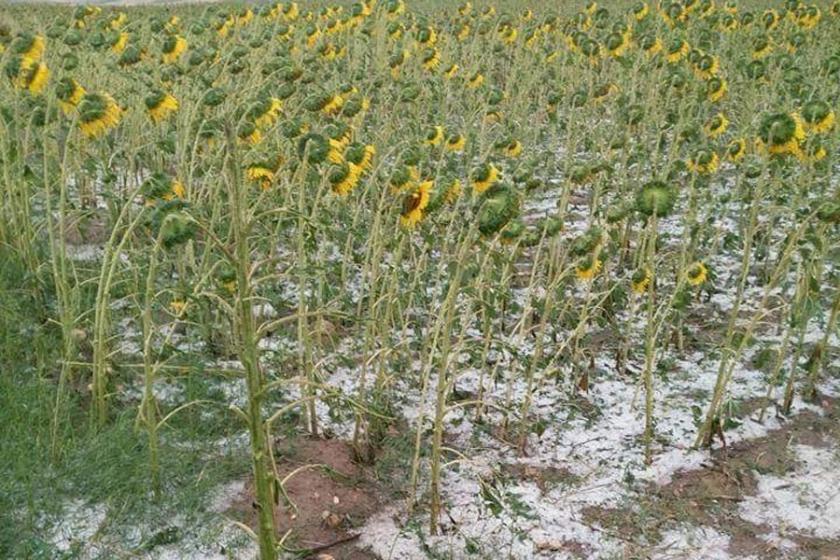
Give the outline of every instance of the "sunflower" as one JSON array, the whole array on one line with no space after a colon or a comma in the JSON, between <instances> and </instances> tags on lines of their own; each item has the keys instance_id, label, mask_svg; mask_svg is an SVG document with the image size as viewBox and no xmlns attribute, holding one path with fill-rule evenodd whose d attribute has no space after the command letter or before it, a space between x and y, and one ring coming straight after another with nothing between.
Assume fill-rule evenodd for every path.
<instances>
[{"instance_id":1,"label":"sunflower","mask_svg":"<svg viewBox=\"0 0 840 560\"><path fill-rule=\"evenodd\" d=\"M727 82L723 79L718 77L714 77L706 82L706 88L707 98L711 103L716 103L722 99L726 94L728 90Z\"/></svg>"},{"instance_id":2,"label":"sunflower","mask_svg":"<svg viewBox=\"0 0 840 560\"><path fill-rule=\"evenodd\" d=\"M608 51L611 56L617 58L622 57L629 47L629 42L625 34L614 32L608 36L605 42Z\"/></svg>"},{"instance_id":3,"label":"sunflower","mask_svg":"<svg viewBox=\"0 0 840 560\"><path fill-rule=\"evenodd\" d=\"M663 47L663 43L658 37L651 35L644 37L641 43L642 48L645 53L648 57L651 57L662 51Z\"/></svg>"},{"instance_id":4,"label":"sunflower","mask_svg":"<svg viewBox=\"0 0 840 560\"><path fill-rule=\"evenodd\" d=\"M79 113L79 125L82 132L87 138L95 138L105 133L118 125L122 117L122 110L111 96L105 93L84 94L78 107Z\"/></svg>"},{"instance_id":5,"label":"sunflower","mask_svg":"<svg viewBox=\"0 0 840 560\"><path fill-rule=\"evenodd\" d=\"M596 256L590 256L584 257L577 265L575 269L575 275L578 280L583 281L591 281L598 273L602 267L602 261Z\"/></svg>"},{"instance_id":6,"label":"sunflower","mask_svg":"<svg viewBox=\"0 0 840 560\"><path fill-rule=\"evenodd\" d=\"M442 143L445 138L445 134L443 126L438 125L430 128L426 135L425 143L432 146L436 146Z\"/></svg>"},{"instance_id":7,"label":"sunflower","mask_svg":"<svg viewBox=\"0 0 840 560\"><path fill-rule=\"evenodd\" d=\"M735 139L730 142L727 147L727 151L726 155L729 160L735 163L740 162L744 158L746 151L746 141L742 138Z\"/></svg>"},{"instance_id":8,"label":"sunflower","mask_svg":"<svg viewBox=\"0 0 840 560\"><path fill-rule=\"evenodd\" d=\"M673 64L677 63L687 56L690 51L690 46L687 41L678 38L673 41L669 47L666 56L667 62Z\"/></svg>"},{"instance_id":9,"label":"sunflower","mask_svg":"<svg viewBox=\"0 0 840 560\"><path fill-rule=\"evenodd\" d=\"M686 272L686 281L693 286L698 286L706 282L708 275L707 267L700 260L690 265Z\"/></svg>"},{"instance_id":10,"label":"sunflower","mask_svg":"<svg viewBox=\"0 0 840 560\"><path fill-rule=\"evenodd\" d=\"M41 60L45 50L45 41L44 36L27 34L20 34L10 46L11 54L18 55L24 60L37 61Z\"/></svg>"},{"instance_id":11,"label":"sunflower","mask_svg":"<svg viewBox=\"0 0 840 560\"><path fill-rule=\"evenodd\" d=\"M802 122L805 132L811 134L820 134L830 132L835 124L835 114L830 105L824 101L820 100L815 100L807 103L803 108L801 113L802 117Z\"/></svg>"},{"instance_id":12,"label":"sunflower","mask_svg":"<svg viewBox=\"0 0 840 560\"><path fill-rule=\"evenodd\" d=\"M282 107L282 102L279 98L263 98L255 104L249 112L248 116L252 119L257 127L264 130L272 126L277 120Z\"/></svg>"},{"instance_id":13,"label":"sunflower","mask_svg":"<svg viewBox=\"0 0 840 560\"><path fill-rule=\"evenodd\" d=\"M260 182L263 189L267 189L274 177L274 170L265 164L263 163L255 163L248 166L246 170L246 175L248 179L256 182Z\"/></svg>"},{"instance_id":14,"label":"sunflower","mask_svg":"<svg viewBox=\"0 0 840 560\"><path fill-rule=\"evenodd\" d=\"M472 11L473 7L471 2L465 2L458 7L458 13L463 17L468 16Z\"/></svg>"},{"instance_id":15,"label":"sunflower","mask_svg":"<svg viewBox=\"0 0 840 560\"><path fill-rule=\"evenodd\" d=\"M645 293L652 280L652 274L651 270L647 268L637 270L632 276L631 281L631 288L634 293L639 294Z\"/></svg>"},{"instance_id":16,"label":"sunflower","mask_svg":"<svg viewBox=\"0 0 840 560\"><path fill-rule=\"evenodd\" d=\"M472 180L472 186L475 193L482 194L499 181L499 170L491 163L480 166L474 171L471 178Z\"/></svg>"},{"instance_id":17,"label":"sunflower","mask_svg":"<svg viewBox=\"0 0 840 560\"><path fill-rule=\"evenodd\" d=\"M725 133L729 125L729 121L723 113L718 113L707 122L704 128L706 135L711 139L715 139Z\"/></svg>"},{"instance_id":18,"label":"sunflower","mask_svg":"<svg viewBox=\"0 0 840 560\"><path fill-rule=\"evenodd\" d=\"M181 317L184 313L186 311L187 303L185 300L178 298L173 298L169 305L169 308L173 314L177 317Z\"/></svg>"},{"instance_id":19,"label":"sunflower","mask_svg":"<svg viewBox=\"0 0 840 560\"><path fill-rule=\"evenodd\" d=\"M160 122L164 120L170 115L177 111L179 107L178 100L170 94L162 91L156 91L145 98L144 102L148 113L153 122Z\"/></svg>"},{"instance_id":20,"label":"sunflower","mask_svg":"<svg viewBox=\"0 0 840 560\"><path fill-rule=\"evenodd\" d=\"M122 12L118 13L112 20L111 18L111 23L108 24L110 28L115 31L123 26L128 21L128 17Z\"/></svg>"},{"instance_id":21,"label":"sunflower","mask_svg":"<svg viewBox=\"0 0 840 560\"><path fill-rule=\"evenodd\" d=\"M518 31L515 27L507 26L499 31L499 37L503 44L508 45L513 45L518 37Z\"/></svg>"},{"instance_id":22,"label":"sunflower","mask_svg":"<svg viewBox=\"0 0 840 560\"><path fill-rule=\"evenodd\" d=\"M63 112L68 115L78 106L86 92L86 90L72 78L64 77L59 83L56 89L56 95Z\"/></svg>"},{"instance_id":23,"label":"sunflower","mask_svg":"<svg viewBox=\"0 0 840 560\"><path fill-rule=\"evenodd\" d=\"M358 184L363 172L362 168L350 162L345 162L340 165L334 166L328 175L328 179L332 187L333 192L341 196L349 194Z\"/></svg>"},{"instance_id":24,"label":"sunflower","mask_svg":"<svg viewBox=\"0 0 840 560\"><path fill-rule=\"evenodd\" d=\"M704 54L698 58L696 65L694 67L695 74L700 78L704 80L708 80L715 76L719 71L720 67L719 60L716 56L708 55Z\"/></svg>"},{"instance_id":25,"label":"sunflower","mask_svg":"<svg viewBox=\"0 0 840 560\"><path fill-rule=\"evenodd\" d=\"M373 159L376 153L376 149L374 145L364 145L359 143L355 143L348 148L345 155L345 159L348 163L352 163L362 170L362 173L367 173L373 169Z\"/></svg>"},{"instance_id":26,"label":"sunflower","mask_svg":"<svg viewBox=\"0 0 840 560\"><path fill-rule=\"evenodd\" d=\"M344 99L341 95L337 94L333 94L328 96L327 97L321 109L324 114L329 115L337 113L341 109L344 104Z\"/></svg>"},{"instance_id":27,"label":"sunflower","mask_svg":"<svg viewBox=\"0 0 840 560\"><path fill-rule=\"evenodd\" d=\"M469 24L463 24L459 29L456 35L456 37L459 42L463 42L468 39L471 33L471 28Z\"/></svg>"},{"instance_id":28,"label":"sunflower","mask_svg":"<svg viewBox=\"0 0 840 560\"><path fill-rule=\"evenodd\" d=\"M443 194L445 202L450 203L454 203L460 195L462 191L462 184L460 180L456 178L452 180L444 190Z\"/></svg>"},{"instance_id":29,"label":"sunflower","mask_svg":"<svg viewBox=\"0 0 840 560\"><path fill-rule=\"evenodd\" d=\"M328 140L329 146L329 150L327 156L327 160L334 164L338 165L344 163L344 149L346 148L347 142L342 139L340 140L331 138Z\"/></svg>"},{"instance_id":30,"label":"sunflower","mask_svg":"<svg viewBox=\"0 0 840 560\"><path fill-rule=\"evenodd\" d=\"M511 140L504 149L505 155L510 158L516 158L520 156L522 152L523 148L521 142L517 140Z\"/></svg>"},{"instance_id":31,"label":"sunflower","mask_svg":"<svg viewBox=\"0 0 840 560\"><path fill-rule=\"evenodd\" d=\"M817 136L805 142L801 147L799 151L796 155L801 161L808 163L815 163L823 160L827 155L827 151L821 140Z\"/></svg>"},{"instance_id":32,"label":"sunflower","mask_svg":"<svg viewBox=\"0 0 840 560\"><path fill-rule=\"evenodd\" d=\"M738 19L734 15L730 14L726 14L719 20L719 27L721 31L728 32L733 31L738 28L739 24Z\"/></svg>"},{"instance_id":33,"label":"sunflower","mask_svg":"<svg viewBox=\"0 0 840 560\"><path fill-rule=\"evenodd\" d=\"M797 20L797 24L804 29L809 30L815 27L821 19L821 10L815 6L810 6L804 10L802 14Z\"/></svg>"},{"instance_id":34,"label":"sunflower","mask_svg":"<svg viewBox=\"0 0 840 560\"><path fill-rule=\"evenodd\" d=\"M44 89L49 79L49 70L44 63L34 59L21 57L17 55L7 64L6 71L11 78L15 86L25 90L34 95L39 95Z\"/></svg>"},{"instance_id":35,"label":"sunflower","mask_svg":"<svg viewBox=\"0 0 840 560\"><path fill-rule=\"evenodd\" d=\"M716 152L709 148L701 148L692 155L686 163L687 168L691 171L697 174L704 175L712 174L717 171L719 164L719 158Z\"/></svg>"},{"instance_id":36,"label":"sunflower","mask_svg":"<svg viewBox=\"0 0 840 560\"><path fill-rule=\"evenodd\" d=\"M415 192L408 194L404 200L403 207L400 220L403 227L412 228L425 218L425 210L429 204L431 190L433 186L433 181L424 181L417 185Z\"/></svg>"},{"instance_id":37,"label":"sunflower","mask_svg":"<svg viewBox=\"0 0 840 560\"><path fill-rule=\"evenodd\" d=\"M459 69L459 65L452 63L444 70L443 75L448 79L453 78L457 73Z\"/></svg>"},{"instance_id":38,"label":"sunflower","mask_svg":"<svg viewBox=\"0 0 840 560\"><path fill-rule=\"evenodd\" d=\"M299 15L299 8L297 2L292 2L286 6L283 11L283 16L284 20L289 21L293 21L297 19Z\"/></svg>"},{"instance_id":39,"label":"sunflower","mask_svg":"<svg viewBox=\"0 0 840 560\"><path fill-rule=\"evenodd\" d=\"M467 83L467 87L471 89L476 89L481 86L484 82L485 78L481 72L477 72L468 79Z\"/></svg>"},{"instance_id":40,"label":"sunflower","mask_svg":"<svg viewBox=\"0 0 840 560\"><path fill-rule=\"evenodd\" d=\"M753 60L759 60L763 59L773 52L772 44L767 37L761 36L756 39L753 44L752 55Z\"/></svg>"},{"instance_id":41,"label":"sunflower","mask_svg":"<svg viewBox=\"0 0 840 560\"><path fill-rule=\"evenodd\" d=\"M791 154L795 155L799 152L800 144L805 138L805 130L802 120L797 113L774 113L766 116L762 121L759 128L759 145L770 153L776 155Z\"/></svg>"},{"instance_id":42,"label":"sunflower","mask_svg":"<svg viewBox=\"0 0 840 560\"><path fill-rule=\"evenodd\" d=\"M422 58L422 65L424 69L430 72L434 71L439 67L441 62L439 54L437 48L427 48Z\"/></svg>"},{"instance_id":43,"label":"sunflower","mask_svg":"<svg viewBox=\"0 0 840 560\"><path fill-rule=\"evenodd\" d=\"M262 139L262 133L255 123L251 122L245 122L240 128L238 135L240 141L253 145L258 144Z\"/></svg>"},{"instance_id":44,"label":"sunflower","mask_svg":"<svg viewBox=\"0 0 840 560\"><path fill-rule=\"evenodd\" d=\"M777 10L771 8L764 11L762 17L764 25L767 30L771 30L776 28L781 20L781 16Z\"/></svg>"},{"instance_id":45,"label":"sunflower","mask_svg":"<svg viewBox=\"0 0 840 560\"><path fill-rule=\"evenodd\" d=\"M171 64L177 61L180 56L186 51L188 44L184 38L178 35L170 35L164 42L162 59L164 63Z\"/></svg>"},{"instance_id":46,"label":"sunflower","mask_svg":"<svg viewBox=\"0 0 840 560\"><path fill-rule=\"evenodd\" d=\"M122 32L116 35L115 39L111 45L111 51L116 54L121 54L125 49L128 43L129 38L129 34L126 32Z\"/></svg>"},{"instance_id":47,"label":"sunflower","mask_svg":"<svg viewBox=\"0 0 840 560\"><path fill-rule=\"evenodd\" d=\"M640 22L646 18L649 13L649 7L647 3L643 2L638 2L634 7L632 11L635 19Z\"/></svg>"},{"instance_id":48,"label":"sunflower","mask_svg":"<svg viewBox=\"0 0 840 560\"><path fill-rule=\"evenodd\" d=\"M184 199L186 195L186 191L183 184L176 178L171 177L164 173L155 173L143 182L141 188L141 192L145 201L145 205L149 207L153 207L160 201L172 201L178 199Z\"/></svg>"},{"instance_id":49,"label":"sunflower","mask_svg":"<svg viewBox=\"0 0 840 560\"><path fill-rule=\"evenodd\" d=\"M446 150L453 152L462 152L465 148L466 144L466 140L463 135L457 134L453 134L448 137L446 143Z\"/></svg>"}]
</instances>

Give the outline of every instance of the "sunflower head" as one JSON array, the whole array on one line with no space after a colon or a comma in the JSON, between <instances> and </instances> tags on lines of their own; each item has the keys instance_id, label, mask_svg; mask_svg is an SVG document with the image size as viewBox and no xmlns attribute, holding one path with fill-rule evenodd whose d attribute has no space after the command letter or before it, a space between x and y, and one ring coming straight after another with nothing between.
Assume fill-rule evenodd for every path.
<instances>
[{"instance_id":1,"label":"sunflower head","mask_svg":"<svg viewBox=\"0 0 840 560\"><path fill-rule=\"evenodd\" d=\"M642 294L646 292L652 280L653 276L651 270L648 268L642 268L635 271L631 279L631 287L633 292L637 294Z\"/></svg>"},{"instance_id":2,"label":"sunflower head","mask_svg":"<svg viewBox=\"0 0 840 560\"><path fill-rule=\"evenodd\" d=\"M716 76L709 79L706 83L706 95L708 100L714 103L720 101L725 95L728 90L727 82L721 78Z\"/></svg>"},{"instance_id":3,"label":"sunflower head","mask_svg":"<svg viewBox=\"0 0 840 560\"><path fill-rule=\"evenodd\" d=\"M716 152L710 147L700 147L691 155L687 162L688 169L693 172L700 175L707 175L715 173L719 166L719 158Z\"/></svg>"},{"instance_id":4,"label":"sunflower head","mask_svg":"<svg viewBox=\"0 0 840 560\"><path fill-rule=\"evenodd\" d=\"M298 155L302 158L306 155L307 161L311 164L316 165L322 163L327 160L330 150L330 144L328 139L321 134L313 133L309 133L302 136L298 142Z\"/></svg>"},{"instance_id":5,"label":"sunflower head","mask_svg":"<svg viewBox=\"0 0 840 560\"><path fill-rule=\"evenodd\" d=\"M636 199L636 207L639 212L646 216L656 215L658 217L663 217L668 215L673 209L676 199L676 190L663 181L655 180L647 183L637 192Z\"/></svg>"},{"instance_id":6,"label":"sunflower head","mask_svg":"<svg viewBox=\"0 0 840 560\"><path fill-rule=\"evenodd\" d=\"M746 140L742 138L738 138L731 141L727 146L727 151L726 155L729 160L733 162L740 162L744 157L746 153Z\"/></svg>"},{"instance_id":7,"label":"sunflower head","mask_svg":"<svg viewBox=\"0 0 840 560\"><path fill-rule=\"evenodd\" d=\"M424 219L430 202L433 185L433 181L422 181L413 188L411 192L407 193L403 199L403 205L400 220L402 225L407 228L412 228Z\"/></svg>"},{"instance_id":8,"label":"sunflower head","mask_svg":"<svg viewBox=\"0 0 840 560\"><path fill-rule=\"evenodd\" d=\"M831 107L827 102L820 100L812 100L805 104L801 111L801 115L805 132L824 133L829 131L834 127L835 121L835 114Z\"/></svg>"},{"instance_id":9,"label":"sunflower head","mask_svg":"<svg viewBox=\"0 0 840 560\"><path fill-rule=\"evenodd\" d=\"M484 236L490 236L500 231L519 214L519 199L513 189L509 185L499 184L483 200L478 210L477 223L479 232Z\"/></svg>"},{"instance_id":10,"label":"sunflower head","mask_svg":"<svg viewBox=\"0 0 840 560\"><path fill-rule=\"evenodd\" d=\"M800 142L805 139L805 131L801 119L798 115L789 113L774 113L767 115L763 118L759 127L759 139L771 154L782 154L789 153L794 154L798 151Z\"/></svg>"},{"instance_id":11,"label":"sunflower head","mask_svg":"<svg viewBox=\"0 0 840 560\"><path fill-rule=\"evenodd\" d=\"M704 263L699 260L688 267L686 271L686 281L693 286L699 286L706 282L708 275L708 270Z\"/></svg>"},{"instance_id":12,"label":"sunflower head","mask_svg":"<svg viewBox=\"0 0 840 560\"><path fill-rule=\"evenodd\" d=\"M472 186L476 194L483 194L484 193L499 181L500 174L497 168L491 163L485 163L474 169L471 175Z\"/></svg>"}]
</instances>

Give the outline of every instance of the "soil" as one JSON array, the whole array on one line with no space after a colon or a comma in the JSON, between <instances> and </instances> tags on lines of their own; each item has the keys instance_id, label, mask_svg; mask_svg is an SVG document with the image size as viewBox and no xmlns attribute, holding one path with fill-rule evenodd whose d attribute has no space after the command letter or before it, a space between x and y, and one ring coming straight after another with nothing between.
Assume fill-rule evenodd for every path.
<instances>
[{"instance_id":1,"label":"soil","mask_svg":"<svg viewBox=\"0 0 840 560\"><path fill-rule=\"evenodd\" d=\"M284 485L286 497L280 496L275 512L275 522L278 532L278 538L291 531L284 544L286 548L301 552L299 557L323 560L377 560L375 556L356 547L357 528L364 524L365 520L379 509L383 501L381 491L371 482L372 478L366 470L353 461L353 451L346 442L327 439L303 439L292 442L282 441L275 443L275 455L280 479L290 476ZM249 482L240 500L233 505L231 512L253 528L257 525L252 505L254 493L253 484Z\"/></svg>"},{"instance_id":2,"label":"soil","mask_svg":"<svg viewBox=\"0 0 840 560\"><path fill-rule=\"evenodd\" d=\"M661 533L673 522L683 522L710 527L730 537L729 552L738 556L753 556L768 560L785 558L784 554L756 536L770 532L769 527L754 524L738 517L739 502L757 491L757 473L782 475L796 468L797 460L788 450L791 445L802 444L817 447L836 446L840 439L840 399L822 399L823 415L808 411L798 414L781 429L770 432L766 437L737 443L713 452L711 461L701 469L676 473L669 484L662 486L649 485L634 506L615 508L590 507L583 511L586 521L625 541L636 553L643 552L645 546L653 546L661 540ZM798 544L797 558L825 560L840 551L840 541L789 534L785 537Z\"/></svg>"}]
</instances>

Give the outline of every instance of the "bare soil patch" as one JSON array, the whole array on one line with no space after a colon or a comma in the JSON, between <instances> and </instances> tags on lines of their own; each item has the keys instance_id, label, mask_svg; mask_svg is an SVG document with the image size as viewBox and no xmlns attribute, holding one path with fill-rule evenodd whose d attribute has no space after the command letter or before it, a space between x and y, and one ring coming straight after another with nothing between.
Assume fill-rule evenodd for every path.
<instances>
[{"instance_id":1,"label":"bare soil patch","mask_svg":"<svg viewBox=\"0 0 840 560\"><path fill-rule=\"evenodd\" d=\"M284 544L289 549L299 551L302 558L332 558L336 560L376 560L377 557L356 547L355 538L358 534L357 528L382 505L381 491L371 482L370 474L354 461L352 450L348 444L339 440L321 439L303 439L292 442L284 441L276 443L275 454L280 480L289 477L283 486L286 496L280 495L275 510L275 520L279 537L291 531ZM249 526L255 527L256 518L253 504L254 486L249 482L240 500L233 504L232 513Z\"/></svg>"},{"instance_id":2,"label":"bare soil patch","mask_svg":"<svg viewBox=\"0 0 840 560\"><path fill-rule=\"evenodd\" d=\"M641 549L658 543L669 524L682 523L710 527L730 536L729 551L735 555L753 555L763 559L786 558L785 554L758 536L772 532L771 528L746 521L739 516L739 504L745 497L756 494L758 474L784 475L797 467L797 459L789 450L795 443L818 447L836 446L840 439L840 400L824 398L821 402L824 414L805 411L790 419L782 429L774 430L764 437L736 443L712 453L711 461L701 469L676 473L669 484L663 486L649 485L633 506L614 508L592 507L583 510L586 521ZM796 558L826 559L840 551L840 540L819 539L803 535L785 534L786 538L796 543Z\"/></svg>"}]
</instances>

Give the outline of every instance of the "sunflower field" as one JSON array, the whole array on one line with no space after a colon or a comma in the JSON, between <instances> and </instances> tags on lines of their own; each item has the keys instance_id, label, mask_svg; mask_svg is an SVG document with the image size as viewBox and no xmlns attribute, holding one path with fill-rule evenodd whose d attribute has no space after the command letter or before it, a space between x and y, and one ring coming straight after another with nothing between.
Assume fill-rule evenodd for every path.
<instances>
[{"instance_id":1,"label":"sunflower field","mask_svg":"<svg viewBox=\"0 0 840 560\"><path fill-rule=\"evenodd\" d=\"M3 4L0 13L0 558L207 558L429 559L832 558L840 549L840 163L840 2L676 0L574 2L401 0L135 5L131 6Z\"/></svg>"}]
</instances>

